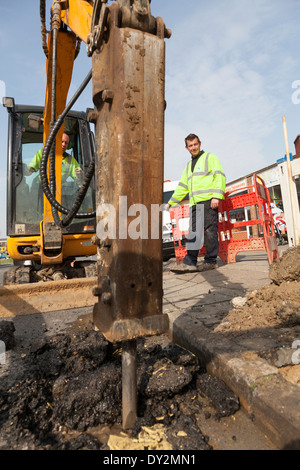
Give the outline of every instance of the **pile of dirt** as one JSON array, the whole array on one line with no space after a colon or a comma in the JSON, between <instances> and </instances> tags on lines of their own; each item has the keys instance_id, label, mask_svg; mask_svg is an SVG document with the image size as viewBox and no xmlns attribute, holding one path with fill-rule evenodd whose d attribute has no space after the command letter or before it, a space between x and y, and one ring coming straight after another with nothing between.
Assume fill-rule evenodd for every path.
<instances>
[{"instance_id":1,"label":"pile of dirt","mask_svg":"<svg viewBox=\"0 0 300 470\"><path fill-rule=\"evenodd\" d=\"M239 407L238 399L221 380L209 376L200 368L197 358L192 354L160 337L156 341L138 340L138 418L133 429L128 433L122 432L122 355L121 344L110 344L99 331L89 330L61 333L41 340L22 353L22 366L17 368L19 377L3 379L0 391L0 448L12 450L24 449L37 450L41 449L54 450L98 449L133 448L194 450L211 449L208 437L202 434L197 418L205 407L205 399L214 407L216 420L234 413Z\"/></svg>"},{"instance_id":2,"label":"pile of dirt","mask_svg":"<svg viewBox=\"0 0 300 470\"><path fill-rule=\"evenodd\" d=\"M222 321L214 330L234 340L239 340L239 344L246 340L248 344L252 343L257 354L279 370L285 379L292 383L300 386L300 261L300 246L289 249L277 260L271 265L269 272L271 284L251 292L244 298L235 298L232 302L235 308L229 311ZM256 343L262 345L260 338L263 338L266 345L273 345L262 350L254 347Z\"/></svg>"},{"instance_id":3,"label":"pile of dirt","mask_svg":"<svg viewBox=\"0 0 300 470\"><path fill-rule=\"evenodd\" d=\"M269 273L271 284L263 287L248 294L246 298L242 299L232 299L237 308L232 309L215 329L216 332L227 333L242 333L250 330L271 328L286 328L295 327L295 333L299 335L300 319L300 246L289 249L278 259L271 265Z\"/></svg>"},{"instance_id":4,"label":"pile of dirt","mask_svg":"<svg viewBox=\"0 0 300 470\"><path fill-rule=\"evenodd\" d=\"M251 292L247 297L241 307L235 308L229 312L219 325L215 329L215 331L224 333L229 332L246 332L244 330L274 328L288 328L294 326L300 325L300 281L287 281L281 283L279 286L272 284Z\"/></svg>"}]
</instances>

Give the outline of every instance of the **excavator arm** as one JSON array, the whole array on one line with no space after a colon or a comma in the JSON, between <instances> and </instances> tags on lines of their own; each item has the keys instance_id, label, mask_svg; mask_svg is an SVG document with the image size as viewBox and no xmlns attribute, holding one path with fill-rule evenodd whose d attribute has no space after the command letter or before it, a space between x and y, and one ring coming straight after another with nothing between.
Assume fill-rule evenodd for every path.
<instances>
[{"instance_id":1,"label":"excavator arm","mask_svg":"<svg viewBox=\"0 0 300 470\"><path fill-rule=\"evenodd\" d=\"M62 12L66 13L68 17L75 18L80 21L88 28L90 28L93 6L92 2L75 2L71 1L63 2L54 0L51 10L51 30L48 36L48 42L46 50L46 74L47 78L44 114L44 148L49 137L50 131L57 119L63 112L65 108L73 71L74 61L75 61L78 36L76 32L63 27L62 16ZM62 228L56 223L53 211L53 206L50 199L44 196L44 214L41 226L41 265L62 263L65 257L64 246L64 236L62 232ZM54 199L61 203L61 168L63 156L61 144L63 129L62 125L56 134L55 145L55 159L54 163L55 183L55 194L53 194ZM84 28L80 28L80 35L84 35ZM41 0L41 6L46 1ZM57 215L57 219L62 218Z\"/></svg>"},{"instance_id":2,"label":"excavator arm","mask_svg":"<svg viewBox=\"0 0 300 470\"><path fill-rule=\"evenodd\" d=\"M94 109L90 110L88 118L95 126L95 157L88 172L94 171L96 200L96 232L94 241L97 252L97 278L92 292L97 299L93 312L94 323L110 342L122 342L123 354L123 428L129 428L134 424L137 411L136 366L136 338L164 333L168 328L168 317L162 313L162 228L165 80L165 39L171 35L161 18L155 18L151 15L150 0L113 0L108 7L106 0L54 0L51 9L51 30L46 41L46 31L42 26L43 48L46 54L47 81L44 112L43 156L41 162L41 181L44 194L44 215L41 225L41 234L38 246L42 264L58 264L63 261L66 242L62 229L69 222L70 216L64 217L65 210L61 202L61 171L62 159L61 140L65 118L76 100L67 103L67 99L78 41L86 43L87 53L91 60L91 71L87 76L84 85L92 78L92 89ZM75 201L71 216L79 217ZM42 17L45 10L45 1L41 0ZM55 181L50 178L54 171Z\"/></svg>"}]
</instances>

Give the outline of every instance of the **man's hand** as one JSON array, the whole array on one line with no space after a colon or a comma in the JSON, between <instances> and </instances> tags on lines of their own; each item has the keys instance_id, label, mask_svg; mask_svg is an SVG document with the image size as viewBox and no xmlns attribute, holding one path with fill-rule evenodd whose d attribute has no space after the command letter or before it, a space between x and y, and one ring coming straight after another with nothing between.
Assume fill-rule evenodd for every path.
<instances>
[{"instance_id":1,"label":"man's hand","mask_svg":"<svg viewBox=\"0 0 300 470\"><path fill-rule=\"evenodd\" d=\"M76 178L80 179L81 181L83 177L83 170L80 168L75 168L75 172Z\"/></svg>"},{"instance_id":2,"label":"man's hand","mask_svg":"<svg viewBox=\"0 0 300 470\"><path fill-rule=\"evenodd\" d=\"M25 165L23 166L24 170L24 175L27 176L28 176L37 171L38 170L36 170L32 167Z\"/></svg>"},{"instance_id":3,"label":"man's hand","mask_svg":"<svg viewBox=\"0 0 300 470\"><path fill-rule=\"evenodd\" d=\"M169 211L170 206L167 202L164 207L164 210Z\"/></svg>"},{"instance_id":4,"label":"man's hand","mask_svg":"<svg viewBox=\"0 0 300 470\"><path fill-rule=\"evenodd\" d=\"M219 206L219 199L214 198L212 199L211 200L211 208L213 209L217 209Z\"/></svg>"}]
</instances>

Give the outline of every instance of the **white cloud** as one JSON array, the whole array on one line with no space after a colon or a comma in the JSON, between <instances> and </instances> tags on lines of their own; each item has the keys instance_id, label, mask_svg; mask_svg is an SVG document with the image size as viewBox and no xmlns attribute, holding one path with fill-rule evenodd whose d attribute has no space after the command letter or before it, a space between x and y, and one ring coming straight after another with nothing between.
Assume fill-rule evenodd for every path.
<instances>
[{"instance_id":1,"label":"white cloud","mask_svg":"<svg viewBox=\"0 0 300 470\"><path fill-rule=\"evenodd\" d=\"M6 96L6 86L4 81L0 80L0 99L2 104L2 98Z\"/></svg>"},{"instance_id":2,"label":"white cloud","mask_svg":"<svg viewBox=\"0 0 300 470\"><path fill-rule=\"evenodd\" d=\"M229 180L239 177L275 162L281 151L280 147L274 154L274 133L281 139L281 116L285 113L286 101L291 102L291 83L299 77L293 75L297 69L298 59L293 43L295 37L296 21L294 9L299 8L294 0L289 0L284 4L278 1L272 2L265 0L244 1L230 0L225 3L221 0L215 0L209 3L189 2L195 7L189 9L189 14L180 21L167 45L167 63L166 94L168 106L166 116L165 178L178 179L188 157L184 148L183 139L190 131L200 135L204 149L214 152L219 156ZM289 26L285 28L282 22L285 18Z\"/></svg>"}]
</instances>

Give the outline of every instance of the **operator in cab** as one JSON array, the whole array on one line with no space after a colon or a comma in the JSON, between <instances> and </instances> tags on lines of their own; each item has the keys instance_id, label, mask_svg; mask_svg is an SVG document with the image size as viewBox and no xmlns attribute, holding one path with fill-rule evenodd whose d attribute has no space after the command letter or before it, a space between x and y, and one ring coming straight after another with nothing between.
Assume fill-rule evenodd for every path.
<instances>
[{"instance_id":1,"label":"operator in cab","mask_svg":"<svg viewBox=\"0 0 300 470\"><path fill-rule=\"evenodd\" d=\"M62 150L63 154L62 167L62 177L65 181L69 176L74 180L82 180L83 172L79 164L75 158L66 152L68 148L70 139L67 133L63 133L62 138ZM42 157L43 149L39 149L36 153L29 165L28 170L30 174L39 170Z\"/></svg>"}]
</instances>

